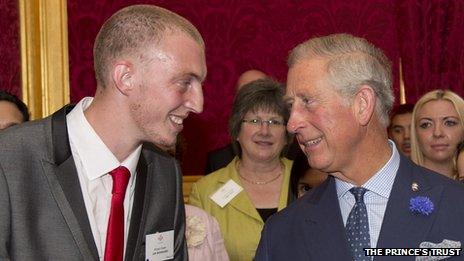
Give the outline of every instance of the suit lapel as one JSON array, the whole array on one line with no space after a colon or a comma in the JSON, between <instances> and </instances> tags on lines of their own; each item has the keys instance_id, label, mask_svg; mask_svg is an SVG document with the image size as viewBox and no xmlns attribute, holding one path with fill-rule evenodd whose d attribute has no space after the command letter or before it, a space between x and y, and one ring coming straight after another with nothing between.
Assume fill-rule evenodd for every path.
<instances>
[{"instance_id":1,"label":"suit lapel","mask_svg":"<svg viewBox=\"0 0 464 261\"><path fill-rule=\"evenodd\" d=\"M133 202L130 226L127 242L126 249L125 260L132 260L132 257L134 257L135 250L138 242L141 242L143 238L139 238L144 236L142 228L145 226L141 223L145 221L145 218L142 218L143 214L145 198L146 193L145 192L147 181L147 168L148 168L144 154L145 153L141 153L139 161L137 168L137 173L135 191L134 200Z\"/></svg>"},{"instance_id":2,"label":"suit lapel","mask_svg":"<svg viewBox=\"0 0 464 261\"><path fill-rule=\"evenodd\" d=\"M329 257L334 260L348 260L352 259L351 253L349 249L345 234L345 230L342 219L336 191L334 178L330 175L328 179L311 194L302 199L307 202L304 202L302 210L303 224L303 228L300 233L303 233L303 238L306 245L305 249L318 249L316 251L309 253L312 260L323 260ZM334 251L330 246L337 246L337 250Z\"/></svg>"},{"instance_id":3,"label":"suit lapel","mask_svg":"<svg viewBox=\"0 0 464 261\"><path fill-rule=\"evenodd\" d=\"M42 160L43 169L51 189L53 195L82 254L85 260L98 260L98 252L94 242L80 186L68 139L66 121L66 115L72 108L70 105L53 114L51 119L52 123L52 138L51 143L53 151L53 162L47 159Z\"/></svg>"},{"instance_id":4,"label":"suit lapel","mask_svg":"<svg viewBox=\"0 0 464 261\"><path fill-rule=\"evenodd\" d=\"M172 158L152 144L144 143L137 170L137 175L141 174L140 178L137 176L135 196L131 219L127 249L125 260L137 260L145 258L146 235L153 234L159 232L174 231L174 251L175 255L186 256L186 245L184 249L185 218L184 207L181 194L177 192L182 191L180 171Z\"/></svg>"},{"instance_id":5,"label":"suit lapel","mask_svg":"<svg viewBox=\"0 0 464 261\"><path fill-rule=\"evenodd\" d=\"M409 202L411 198L419 196L426 196L434 203L434 209L439 209L441 195L444 187L431 184L419 170L419 168L413 166L409 160L402 156L400 162L400 166L394 182L383 220L378 242L377 247L381 248L392 247L419 247L419 243L425 240L428 233L436 217L438 211L433 212L429 215L424 215L412 213L409 209ZM419 188L417 192L411 190L412 183L417 183Z\"/></svg>"}]
</instances>

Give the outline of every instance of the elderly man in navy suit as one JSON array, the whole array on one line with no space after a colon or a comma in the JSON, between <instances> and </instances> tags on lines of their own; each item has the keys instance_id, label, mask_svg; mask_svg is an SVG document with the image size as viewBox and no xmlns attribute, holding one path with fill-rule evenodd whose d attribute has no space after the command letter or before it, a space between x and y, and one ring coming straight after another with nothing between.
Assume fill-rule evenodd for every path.
<instances>
[{"instance_id":1,"label":"elderly man in navy suit","mask_svg":"<svg viewBox=\"0 0 464 261\"><path fill-rule=\"evenodd\" d=\"M306 41L295 48L290 55L286 98L291 109L291 115L287 127L290 132L295 133L300 146L307 156L310 166L331 174L327 181L284 210L271 217L265 226L255 260L373 260L366 254L365 248L460 248L464 238L464 225L461 221L464 214L464 186L443 176L415 165L399 153L394 143L387 138L387 128L389 121L389 112L393 104L390 63L383 52L364 39L345 34L335 34ZM395 259L414 260L415 256L402 256ZM375 256L375 261L389 257Z\"/></svg>"}]
</instances>

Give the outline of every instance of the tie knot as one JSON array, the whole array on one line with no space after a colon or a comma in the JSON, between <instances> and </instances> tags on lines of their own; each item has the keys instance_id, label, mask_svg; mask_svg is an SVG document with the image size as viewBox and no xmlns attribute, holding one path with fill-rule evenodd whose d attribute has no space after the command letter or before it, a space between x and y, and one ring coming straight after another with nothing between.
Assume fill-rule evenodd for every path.
<instances>
[{"instance_id":1,"label":"tie knot","mask_svg":"<svg viewBox=\"0 0 464 261\"><path fill-rule=\"evenodd\" d=\"M127 168L123 166L120 166L115 169L111 171L109 173L112 177L113 181L113 185L112 194L120 194L125 195L125 193L128 183L130 176L130 172Z\"/></svg>"},{"instance_id":2,"label":"tie knot","mask_svg":"<svg viewBox=\"0 0 464 261\"><path fill-rule=\"evenodd\" d=\"M363 202L363 197L367 189L362 187L354 187L349 190L354 196L357 204Z\"/></svg>"}]
</instances>

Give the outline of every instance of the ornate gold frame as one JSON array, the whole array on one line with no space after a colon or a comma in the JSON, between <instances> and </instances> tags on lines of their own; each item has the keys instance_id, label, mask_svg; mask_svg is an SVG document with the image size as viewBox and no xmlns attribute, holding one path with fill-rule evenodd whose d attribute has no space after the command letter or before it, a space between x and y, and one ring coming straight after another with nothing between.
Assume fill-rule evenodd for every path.
<instances>
[{"instance_id":1,"label":"ornate gold frame","mask_svg":"<svg viewBox=\"0 0 464 261\"><path fill-rule=\"evenodd\" d=\"M67 13L66 0L19 0L20 26L21 50L21 74L22 94L23 100L29 107L32 119L38 119L49 115L69 102L69 77L68 46Z\"/></svg>"},{"instance_id":2,"label":"ornate gold frame","mask_svg":"<svg viewBox=\"0 0 464 261\"><path fill-rule=\"evenodd\" d=\"M406 96L406 92L404 82L403 74L402 63L401 58L399 58L399 69L400 87L400 95L399 93L400 99L400 104L404 104L407 103Z\"/></svg>"}]
</instances>

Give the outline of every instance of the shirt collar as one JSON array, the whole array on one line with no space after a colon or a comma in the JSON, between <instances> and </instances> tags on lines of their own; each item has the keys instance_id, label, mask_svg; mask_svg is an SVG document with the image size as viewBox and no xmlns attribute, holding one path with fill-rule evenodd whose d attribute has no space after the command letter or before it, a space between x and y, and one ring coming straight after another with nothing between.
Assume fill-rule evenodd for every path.
<instances>
[{"instance_id":1,"label":"shirt collar","mask_svg":"<svg viewBox=\"0 0 464 261\"><path fill-rule=\"evenodd\" d=\"M89 106L94 99L91 97L85 97L79 102L67 116L67 123L70 140L73 144L82 162L82 165L89 180L94 180L106 174L120 165L125 166L130 172L132 177L135 172L140 155L142 145L138 146L121 164L118 160L104 143L87 120L85 117L84 112Z\"/></svg>"},{"instance_id":2,"label":"shirt collar","mask_svg":"<svg viewBox=\"0 0 464 261\"><path fill-rule=\"evenodd\" d=\"M390 140L388 140L392 152L391 156L385 165L378 171L364 184L362 186L370 191L388 199L390 195L397 172L399 168L400 156L394 142ZM344 196L354 185L339 179L335 179L336 183L337 196L340 198Z\"/></svg>"}]
</instances>

